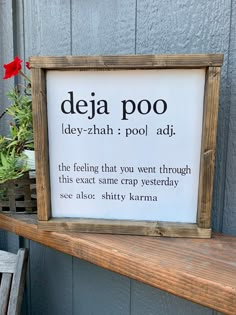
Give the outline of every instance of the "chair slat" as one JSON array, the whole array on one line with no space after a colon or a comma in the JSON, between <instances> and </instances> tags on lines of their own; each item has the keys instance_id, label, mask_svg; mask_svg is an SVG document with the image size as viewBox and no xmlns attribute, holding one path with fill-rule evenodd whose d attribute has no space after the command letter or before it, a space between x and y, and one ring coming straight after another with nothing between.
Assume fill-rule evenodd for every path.
<instances>
[{"instance_id":1,"label":"chair slat","mask_svg":"<svg viewBox=\"0 0 236 315\"><path fill-rule=\"evenodd\" d=\"M1 278L0 287L0 315L20 315L22 301L26 276L27 263L28 259L28 249L19 249L17 255L8 252L0 251L0 280Z\"/></svg>"},{"instance_id":2,"label":"chair slat","mask_svg":"<svg viewBox=\"0 0 236 315\"><path fill-rule=\"evenodd\" d=\"M27 249L19 249L18 251L16 265L15 273L14 273L12 281L12 288L11 288L9 304L8 309L8 315L16 314L16 315L20 314L21 309L21 305L23 297L25 281L26 277L26 273L28 257L28 253Z\"/></svg>"},{"instance_id":3,"label":"chair slat","mask_svg":"<svg viewBox=\"0 0 236 315\"><path fill-rule=\"evenodd\" d=\"M17 259L17 255L8 252L2 251L0 249L0 273L14 273L15 269L16 259Z\"/></svg>"},{"instance_id":4,"label":"chair slat","mask_svg":"<svg viewBox=\"0 0 236 315\"><path fill-rule=\"evenodd\" d=\"M8 305L10 293L11 287L12 278L12 274L10 273L3 273L2 276L0 288L0 315L5 315L7 312Z\"/></svg>"}]
</instances>

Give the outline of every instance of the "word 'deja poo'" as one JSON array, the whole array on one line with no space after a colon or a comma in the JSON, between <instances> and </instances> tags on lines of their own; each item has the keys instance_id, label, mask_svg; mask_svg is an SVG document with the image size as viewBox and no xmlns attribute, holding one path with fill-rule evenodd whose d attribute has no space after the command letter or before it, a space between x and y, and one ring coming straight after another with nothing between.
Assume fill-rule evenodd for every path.
<instances>
[{"instance_id":1,"label":"word 'deja poo'","mask_svg":"<svg viewBox=\"0 0 236 315\"><path fill-rule=\"evenodd\" d=\"M91 92L92 99L88 100L82 99L75 100L74 93L73 91L68 91L69 98L62 101L61 106L61 110L63 114L75 114L86 115L88 119L93 119L97 115L109 115L110 113L108 101L104 99L98 100L97 101L94 99L95 95L95 92ZM121 101L121 120L128 120L128 116L133 114L136 112L142 115L146 115L150 113L154 113L155 114L160 115L164 114L167 110L167 102L163 99L158 99L153 102L147 99L143 99L138 101L135 101L131 99L125 99Z\"/></svg>"}]
</instances>

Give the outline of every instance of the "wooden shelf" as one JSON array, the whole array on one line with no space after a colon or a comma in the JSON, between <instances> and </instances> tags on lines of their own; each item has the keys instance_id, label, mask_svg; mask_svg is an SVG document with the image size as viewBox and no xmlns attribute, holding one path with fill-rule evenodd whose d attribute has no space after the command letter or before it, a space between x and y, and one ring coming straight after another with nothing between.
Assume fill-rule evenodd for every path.
<instances>
[{"instance_id":1,"label":"wooden shelf","mask_svg":"<svg viewBox=\"0 0 236 315\"><path fill-rule=\"evenodd\" d=\"M213 234L213 239L194 239L160 238L137 236L110 235L100 234L46 232L38 229L35 215L10 215L0 214L0 228L40 243L73 256L90 262L102 267L184 298L216 310L226 314L232 315L236 315L236 237L233 237Z\"/></svg>"}]
</instances>

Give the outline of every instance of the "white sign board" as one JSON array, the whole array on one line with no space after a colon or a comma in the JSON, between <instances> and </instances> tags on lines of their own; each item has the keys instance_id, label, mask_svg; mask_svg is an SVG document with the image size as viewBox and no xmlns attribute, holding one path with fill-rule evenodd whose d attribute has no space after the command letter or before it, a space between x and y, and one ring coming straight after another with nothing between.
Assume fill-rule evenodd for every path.
<instances>
[{"instance_id":1,"label":"white sign board","mask_svg":"<svg viewBox=\"0 0 236 315\"><path fill-rule=\"evenodd\" d=\"M207 54L205 55L142 55L108 56L39 56L31 57L33 115L36 159L38 224L39 229L51 231L66 231L156 236L209 238L211 234L211 213L220 77L223 55Z\"/></svg>"},{"instance_id":2,"label":"white sign board","mask_svg":"<svg viewBox=\"0 0 236 315\"><path fill-rule=\"evenodd\" d=\"M198 193L203 115L203 107L205 76L205 69L170 69L132 70L100 71L63 71L55 70L47 71L46 78L48 128L52 217L63 217L132 220L132 218L139 220L196 223L197 219Z\"/></svg>"}]
</instances>

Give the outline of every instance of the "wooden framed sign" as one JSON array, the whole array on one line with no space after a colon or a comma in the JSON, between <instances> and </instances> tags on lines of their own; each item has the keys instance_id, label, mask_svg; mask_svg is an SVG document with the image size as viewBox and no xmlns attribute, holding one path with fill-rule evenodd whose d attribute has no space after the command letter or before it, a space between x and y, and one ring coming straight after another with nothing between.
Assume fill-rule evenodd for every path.
<instances>
[{"instance_id":1,"label":"wooden framed sign","mask_svg":"<svg viewBox=\"0 0 236 315\"><path fill-rule=\"evenodd\" d=\"M156 55L68 57L31 57L33 109L35 139L38 211L38 222L39 228L46 230L145 235L155 236L196 237L206 238L211 236L211 210L219 92L220 76L223 55Z\"/></svg>"}]
</instances>

